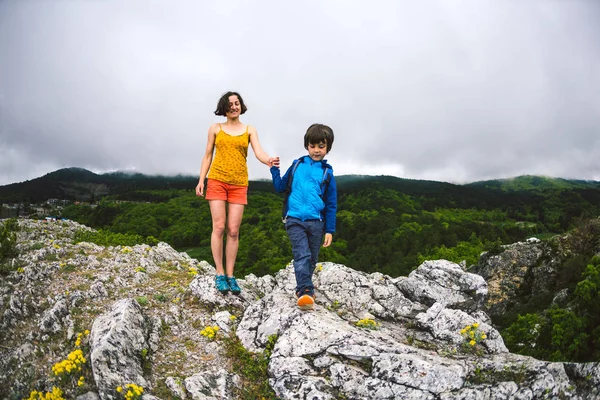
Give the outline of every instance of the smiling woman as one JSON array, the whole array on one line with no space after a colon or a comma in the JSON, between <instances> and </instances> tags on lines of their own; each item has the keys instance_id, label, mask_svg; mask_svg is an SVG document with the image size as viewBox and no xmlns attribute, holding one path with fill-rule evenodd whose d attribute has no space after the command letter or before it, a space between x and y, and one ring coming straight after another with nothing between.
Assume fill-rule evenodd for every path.
<instances>
[{"instance_id":1,"label":"smiling woman","mask_svg":"<svg viewBox=\"0 0 600 400\"><path fill-rule=\"evenodd\" d=\"M239 245L239 231L245 206L247 202L248 178L247 160L248 145L250 144L257 159L264 164L270 167L279 165L279 159L270 157L261 147L256 129L241 122L239 117L246 112L247 108L240 94L236 92L225 92L218 101L215 115L226 117L226 122L213 124L209 127L206 150L202 162L196 192L197 196L204 196L209 203L212 219L211 247L216 271L215 286L221 292L239 294L241 290L234 277L234 268ZM225 248L225 269L223 265L223 238L225 234L227 238ZM207 177L207 181L205 193L205 181Z\"/></svg>"}]
</instances>

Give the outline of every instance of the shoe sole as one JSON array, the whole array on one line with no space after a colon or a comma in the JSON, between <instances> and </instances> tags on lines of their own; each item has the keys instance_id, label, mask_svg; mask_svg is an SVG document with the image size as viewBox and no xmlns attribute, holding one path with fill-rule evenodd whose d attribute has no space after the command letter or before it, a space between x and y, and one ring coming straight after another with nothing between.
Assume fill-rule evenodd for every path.
<instances>
[{"instance_id":1,"label":"shoe sole","mask_svg":"<svg viewBox=\"0 0 600 400\"><path fill-rule=\"evenodd\" d=\"M310 310L314 309L314 299L307 295L304 295L299 298L297 302L297 306L302 310ZM309 298L312 301L308 301Z\"/></svg>"}]
</instances>

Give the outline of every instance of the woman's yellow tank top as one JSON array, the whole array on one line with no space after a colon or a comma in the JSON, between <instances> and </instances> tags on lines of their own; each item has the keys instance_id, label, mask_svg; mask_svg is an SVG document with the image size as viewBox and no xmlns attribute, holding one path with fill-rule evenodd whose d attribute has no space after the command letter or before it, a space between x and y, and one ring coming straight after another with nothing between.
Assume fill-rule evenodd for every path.
<instances>
[{"instance_id":1,"label":"woman's yellow tank top","mask_svg":"<svg viewBox=\"0 0 600 400\"><path fill-rule=\"evenodd\" d=\"M243 134L236 136L230 135L223 131L221 125L215 139L215 155L208 174L208 178L217 180L229 184L243 186L248 186L248 179L247 158L249 139L248 126Z\"/></svg>"}]
</instances>

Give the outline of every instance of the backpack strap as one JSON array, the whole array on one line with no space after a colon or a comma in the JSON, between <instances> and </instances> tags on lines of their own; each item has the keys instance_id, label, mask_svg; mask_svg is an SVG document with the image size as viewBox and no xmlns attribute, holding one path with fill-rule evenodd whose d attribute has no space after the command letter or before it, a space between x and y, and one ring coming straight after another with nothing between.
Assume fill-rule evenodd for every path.
<instances>
[{"instance_id":1,"label":"backpack strap","mask_svg":"<svg viewBox=\"0 0 600 400\"><path fill-rule=\"evenodd\" d=\"M327 165L323 163L322 164L323 172L323 176L320 187L321 191L321 199L323 200L325 199L325 195L329 186L331 179L332 174L331 173L331 168Z\"/></svg>"},{"instance_id":2,"label":"backpack strap","mask_svg":"<svg viewBox=\"0 0 600 400\"><path fill-rule=\"evenodd\" d=\"M302 157L295 161L295 162L290 173L290 175L288 179L286 192L288 196L292 189L292 183L295 172L301 162L304 162L304 157Z\"/></svg>"},{"instance_id":3,"label":"backpack strap","mask_svg":"<svg viewBox=\"0 0 600 400\"><path fill-rule=\"evenodd\" d=\"M292 190L292 183L295 172L301 162L304 162L304 156L295 161L290 172L287 183L287 189L286 187L282 211L282 222L285 223L287 215L288 207L288 202L290 194Z\"/></svg>"}]
</instances>

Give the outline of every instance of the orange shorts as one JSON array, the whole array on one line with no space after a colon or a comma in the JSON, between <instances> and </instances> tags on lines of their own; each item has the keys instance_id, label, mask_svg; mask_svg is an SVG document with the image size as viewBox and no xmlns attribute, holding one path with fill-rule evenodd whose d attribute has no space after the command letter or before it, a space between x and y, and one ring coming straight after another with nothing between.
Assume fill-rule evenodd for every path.
<instances>
[{"instance_id":1,"label":"orange shorts","mask_svg":"<svg viewBox=\"0 0 600 400\"><path fill-rule=\"evenodd\" d=\"M231 185L214 179L208 179L207 184L205 198L207 200L222 200L230 203L247 205L247 198L248 186Z\"/></svg>"}]
</instances>

